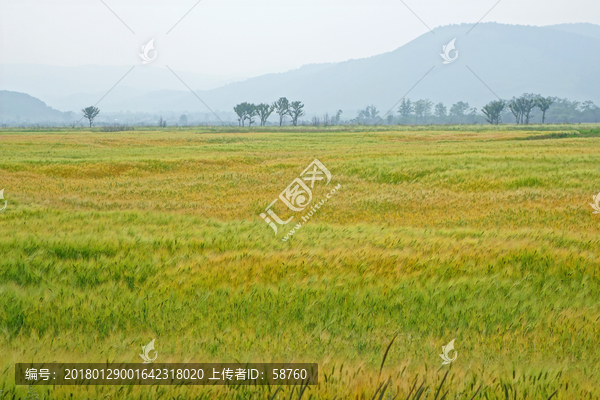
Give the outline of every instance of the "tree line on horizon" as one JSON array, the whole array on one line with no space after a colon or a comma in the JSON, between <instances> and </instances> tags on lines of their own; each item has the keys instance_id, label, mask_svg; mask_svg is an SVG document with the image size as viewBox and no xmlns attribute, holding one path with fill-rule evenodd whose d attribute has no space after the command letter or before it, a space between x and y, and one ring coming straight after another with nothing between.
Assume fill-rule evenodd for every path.
<instances>
[{"instance_id":1,"label":"tree line on horizon","mask_svg":"<svg viewBox=\"0 0 600 400\"><path fill-rule=\"evenodd\" d=\"M436 104L427 99L413 101L405 97L397 110L398 116L391 113L382 117L377 107L371 105L359 111L357 117L349 120L341 120L342 110L330 116L328 112L322 117L314 116L311 121L299 120L305 115L304 104L299 101L290 102L287 98L283 97L271 104L262 103L258 105L246 102L234 106L239 126L251 126L256 122L255 117L259 118L260 126L265 126L269 117L275 112L279 117L279 126L283 125L287 116L295 127L299 124L304 125L324 126L346 124L360 124L364 125L384 123L388 125L403 124L480 124L486 123L496 125L512 119L517 124L530 124L533 118L540 117L542 125L549 119L555 123L600 122L600 108L591 101L580 102L554 97L544 97L540 95L526 93L518 97L514 97L510 100L499 99L489 102L480 111L470 106L468 102L459 101L448 107L441 102ZM91 128L100 111L96 106L90 106L82 110L83 118L87 119ZM187 126L190 122L184 113L175 126ZM167 121L161 116L158 120L158 127L167 127ZM143 126L157 126L153 123ZM73 129L78 123L72 123Z\"/></svg>"},{"instance_id":2,"label":"tree line on horizon","mask_svg":"<svg viewBox=\"0 0 600 400\"><path fill-rule=\"evenodd\" d=\"M553 121L562 123L579 122L584 119L590 122L600 122L600 108L591 101L587 101L582 103L556 97L544 97L540 95L526 93L508 100L501 99L489 102L480 111L476 108L470 106L468 102L459 101L453 104L449 108L442 102L435 104L428 99L413 101L407 98L403 99L397 111L397 115L390 113L386 116L381 116L377 107L371 105L359 111L357 117L348 122L358 124L413 124L470 124L487 123L496 125L513 118L516 124L529 124L534 116L539 116L534 112L538 109L541 119L541 123L545 123L550 112Z\"/></svg>"},{"instance_id":3,"label":"tree line on horizon","mask_svg":"<svg viewBox=\"0 0 600 400\"><path fill-rule=\"evenodd\" d=\"M498 125L501 121L502 113L507 106L515 118L516 124L529 124L532 111L537 107L542 113L542 124L545 124L546 113L554 101L552 97L544 97L540 95L528 94L526 93L518 98L514 98L510 101L500 100L492 101L483 107L482 111L485 116L487 122L493 125Z\"/></svg>"},{"instance_id":4,"label":"tree line on horizon","mask_svg":"<svg viewBox=\"0 0 600 400\"><path fill-rule=\"evenodd\" d=\"M298 101L290 102L286 97L282 97L278 100L271 104L262 103L257 105L246 102L237 105L233 108L238 118L239 126L245 126L245 121L248 120L248 125L251 127L254 122L254 117L259 117L260 121L260 126L265 126L267 120L273 112L277 113L279 117L279 126L282 126L286 116L290 117L293 125L297 126L299 118L305 115L303 102Z\"/></svg>"}]
</instances>

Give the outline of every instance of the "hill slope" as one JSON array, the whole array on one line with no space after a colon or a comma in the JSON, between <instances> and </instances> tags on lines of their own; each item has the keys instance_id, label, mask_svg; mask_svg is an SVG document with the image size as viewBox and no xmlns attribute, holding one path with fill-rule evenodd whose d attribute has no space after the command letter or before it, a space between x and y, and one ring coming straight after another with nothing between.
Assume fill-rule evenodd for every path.
<instances>
[{"instance_id":1,"label":"hill slope","mask_svg":"<svg viewBox=\"0 0 600 400\"><path fill-rule=\"evenodd\" d=\"M24 93L0 90L0 123L27 123L66 122L70 121L70 113L64 113L48 106L43 101Z\"/></svg>"},{"instance_id":2,"label":"hill slope","mask_svg":"<svg viewBox=\"0 0 600 400\"><path fill-rule=\"evenodd\" d=\"M588 23L570 23L566 24L559 24L546 27L549 28L563 31L582 35L587 36L598 39L600 39L600 26L594 24Z\"/></svg>"},{"instance_id":3,"label":"hill slope","mask_svg":"<svg viewBox=\"0 0 600 400\"><path fill-rule=\"evenodd\" d=\"M435 29L435 34L427 33L395 51L365 59L352 60L303 74L302 69L288 73L267 75L208 91L198 92L199 96L215 109L228 109L240 101L271 101L281 96L304 101L309 111L355 110L372 103L387 111L421 79L408 96L412 98L425 98L450 104L462 100L478 106L496 98L494 93L504 99L526 92L600 102L600 82L597 78L597 67L600 63L600 40L591 36L548 27L515 26L488 23L479 25L466 35L472 25L449 26ZM440 54L443 46L455 38L459 57L455 62L444 66ZM189 108L194 99L190 97L164 104L168 109Z\"/></svg>"},{"instance_id":4,"label":"hill slope","mask_svg":"<svg viewBox=\"0 0 600 400\"><path fill-rule=\"evenodd\" d=\"M458 101L467 101L472 106L480 107L496 97L509 98L528 92L582 101L591 100L600 105L600 84L596 69L600 62L600 26L589 24L565 24L542 27L481 23L470 32L471 24L444 26L423 35L394 51L367 58L337 63L310 65L284 73L264 75L209 90L197 91L197 95L214 110L231 113L234 105L243 102L271 102L282 96L305 102L308 114L342 109L347 117L353 117L358 110L372 103L385 112L391 108L406 94L413 100L423 98L449 105ZM154 71L136 69L98 105L104 112L125 110L149 112L170 111L207 112L206 108L167 71L161 71L177 85L164 90L144 91L127 87L131 83L148 81L146 74ZM95 103L105 92L82 92L58 99L53 96L41 97L56 108L76 111L87 105ZM440 56L443 45L448 43L455 38L458 58L454 63L444 65ZM193 76L182 75L182 79L195 89Z\"/></svg>"}]
</instances>

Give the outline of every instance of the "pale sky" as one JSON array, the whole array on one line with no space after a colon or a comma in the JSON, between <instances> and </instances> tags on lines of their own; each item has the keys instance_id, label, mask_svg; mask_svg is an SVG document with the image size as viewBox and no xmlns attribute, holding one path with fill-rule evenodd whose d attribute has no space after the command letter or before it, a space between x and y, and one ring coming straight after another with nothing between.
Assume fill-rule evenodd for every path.
<instances>
[{"instance_id":1,"label":"pale sky","mask_svg":"<svg viewBox=\"0 0 600 400\"><path fill-rule=\"evenodd\" d=\"M67 66L90 65L139 65L141 46L154 37L158 56L153 65L206 74L248 77L270 72L280 72L311 63L334 62L371 56L393 50L427 32L427 28L407 7L430 27L462 23L491 22L531 25L546 25L574 22L588 22L600 25L600 0L499 0L437 0L403 0L399 0L202 0L194 7L196 0L0 0L0 63L31 63ZM166 34L189 10L190 12L170 33Z\"/></svg>"}]
</instances>

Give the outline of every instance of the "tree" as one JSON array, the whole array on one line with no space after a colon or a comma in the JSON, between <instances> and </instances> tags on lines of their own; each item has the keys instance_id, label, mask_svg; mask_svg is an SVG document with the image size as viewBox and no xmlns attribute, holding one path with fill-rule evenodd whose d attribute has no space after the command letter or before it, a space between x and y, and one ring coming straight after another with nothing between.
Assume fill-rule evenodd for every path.
<instances>
[{"instance_id":1,"label":"tree","mask_svg":"<svg viewBox=\"0 0 600 400\"><path fill-rule=\"evenodd\" d=\"M258 115L256 105L249 103L244 103L246 108L245 118L248 119L249 124L249 128L255 122L253 118Z\"/></svg>"},{"instance_id":2,"label":"tree","mask_svg":"<svg viewBox=\"0 0 600 400\"><path fill-rule=\"evenodd\" d=\"M291 103L290 108L289 114L292 119L293 126L297 126L298 118L306 114L304 112L303 110L304 106L300 101L295 101ZM328 121L328 116L326 118Z\"/></svg>"},{"instance_id":3,"label":"tree","mask_svg":"<svg viewBox=\"0 0 600 400\"><path fill-rule=\"evenodd\" d=\"M473 124L477 123L478 113L478 112L477 108L474 107L470 109L468 115L468 123Z\"/></svg>"},{"instance_id":4,"label":"tree","mask_svg":"<svg viewBox=\"0 0 600 400\"><path fill-rule=\"evenodd\" d=\"M580 107L583 112L590 111L590 110L593 111L598 109L598 108L593 101L588 100L581 103Z\"/></svg>"},{"instance_id":5,"label":"tree","mask_svg":"<svg viewBox=\"0 0 600 400\"><path fill-rule=\"evenodd\" d=\"M460 101L451 106L450 110L450 114L451 116L460 117L464 117L469 109L469 104L470 103L466 102L467 103Z\"/></svg>"},{"instance_id":6,"label":"tree","mask_svg":"<svg viewBox=\"0 0 600 400\"><path fill-rule=\"evenodd\" d=\"M555 102L554 107L551 109L549 114L552 116L555 122L561 122L565 123L574 122L580 122L580 109L581 103L577 101L571 101L565 98L561 99L559 98L554 98Z\"/></svg>"},{"instance_id":7,"label":"tree","mask_svg":"<svg viewBox=\"0 0 600 400\"><path fill-rule=\"evenodd\" d=\"M506 106L506 102L502 100L496 100L498 101L493 101L489 103L483 107L482 111L486 118L487 122L493 125L498 125L501 121L501 114L503 110L504 110Z\"/></svg>"},{"instance_id":8,"label":"tree","mask_svg":"<svg viewBox=\"0 0 600 400\"><path fill-rule=\"evenodd\" d=\"M282 97L272 105L275 111L279 116L280 122L280 126L282 126L283 122L284 119L286 115L290 115L290 105L288 99L284 97Z\"/></svg>"},{"instance_id":9,"label":"tree","mask_svg":"<svg viewBox=\"0 0 600 400\"><path fill-rule=\"evenodd\" d=\"M332 124L337 125L340 123L342 112L343 114L342 110L338 110L335 116L333 117L332 118Z\"/></svg>"},{"instance_id":10,"label":"tree","mask_svg":"<svg viewBox=\"0 0 600 400\"><path fill-rule=\"evenodd\" d=\"M509 109L515 117L516 123L517 125L522 122L523 108L522 102L521 99L518 99L513 97L513 99L509 102L508 107Z\"/></svg>"},{"instance_id":11,"label":"tree","mask_svg":"<svg viewBox=\"0 0 600 400\"><path fill-rule=\"evenodd\" d=\"M530 115L532 111L537 105L537 99L540 95L528 94L523 94L521 97L522 111L522 115L525 119L525 124L529 124L530 119Z\"/></svg>"},{"instance_id":12,"label":"tree","mask_svg":"<svg viewBox=\"0 0 600 400\"><path fill-rule=\"evenodd\" d=\"M593 102L594 101L586 101L581 104L581 116L588 121L592 122L598 122L598 120L600 116L600 107L596 106Z\"/></svg>"},{"instance_id":13,"label":"tree","mask_svg":"<svg viewBox=\"0 0 600 400\"><path fill-rule=\"evenodd\" d=\"M262 103L260 104L259 104L255 107L257 114L259 117L261 126L265 126L266 123L268 119L273 112L274 110L274 106L268 104Z\"/></svg>"},{"instance_id":14,"label":"tree","mask_svg":"<svg viewBox=\"0 0 600 400\"><path fill-rule=\"evenodd\" d=\"M91 106L83 109L82 110L83 113L85 118L89 120L90 129L92 127L94 118L100 113L100 111L97 107Z\"/></svg>"},{"instance_id":15,"label":"tree","mask_svg":"<svg viewBox=\"0 0 600 400\"><path fill-rule=\"evenodd\" d=\"M184 114L182 114L179 119L179 125L184 126L186 126L188 123L188 119L186 115Z\"/></svg>"},{"instance_id":16,"label":"tree","mask_svg":"<svg viewBox=\"0 0 600 400\"><path fill-rule=\"evenodd\" d=\"M440 102L435 106L435 110L434 113L436 117L441 118L445 118L447 115L447 110L446 106L442 103Z\"/></svg>"},{"instance_id":17,"label":"tree","mask_svg":"<svg viewBox=\"0 0 600 400\"><path fill-rule=\"evenodd\" d=\"M361 122L368 124L375 121L375 120L379 118L379 112L376 107L377 106L372 105L371 106L367 106L364 110L360 110L358 114L358 118L357 119Z\"/></svg>"},{"instance_id":18,"label":"tree","mask_svg":"<svg viewBox=\"0 0 600 400\"><path fill-rule=\"evenodd\" d=\"M158 122L158 126L162 128L166 127L167 123L166 120L163 119L161 115Z\"/></svg>"},{"instance_id":19,"label":"tree","mask_svg":"<svg viewBox=\"0 0 600 400\"><path fill-rule=\"evenodd\" d=\"M417 118L421 118L421 122L424 122L425 117L430 115L433 104L430 100L426 99L424 100L420 100L415 102L414 105L414 111Z\"/></svg>"},{"instance_id":20,"label":"tree","mask_svg":"<svg viewBox=\"0 0 600 400\"><path fill-rule=\"evenodd\" d=\"M254 122L253 117L257 115L256 105L245 102L234 107L234 111L238 116L238 120L239 126L245 126L245 120L248 119L250 127L253 122Z\"/></svg>"},{"instance_id":21,"label":"tree","mask_svg":"<svg viewBox=\"0 0 600 400\"><path fill-rule=\"evenodd\" d=\"M376 106L372 105L367 107L366 106L365 112L366 110L366 117L373 120L379 117L379 110L377 110Z\"/></svg>"},{"instance_id":22,"label":"tree","mask_svg":"<svg viewBox=\"0 0 600 400\"><path fill-rule=\"evenodd\" d=\"M414 107L410 99L403 99L401 104L399 108L399 114L403 117L408 117L413 113L414 109Z\"/></svg>"},{"instance_id":23,"label":"tree","mask_svg":"<svg viewBox=\"0 0 600 400\"><path fill-rule=\"evenodd\" d=\"M245 103L237 104L234 108L234 112L237 114L238 118L238 122L239 126L244 126L246 111Z\"/></svg>"},{"instance_id":24,"label":"tree","mask_svg":"<svg viewBox=\"0 0 600 400\"><path fill-rule=\"evenodd\" d=\"M547 111L554 102L554 100L550 97L545 98L541 96L539 96L536 100L536 105L542 112L542 124L546 123L545 122L546 113Z\"/></svg>"}]
</instances>

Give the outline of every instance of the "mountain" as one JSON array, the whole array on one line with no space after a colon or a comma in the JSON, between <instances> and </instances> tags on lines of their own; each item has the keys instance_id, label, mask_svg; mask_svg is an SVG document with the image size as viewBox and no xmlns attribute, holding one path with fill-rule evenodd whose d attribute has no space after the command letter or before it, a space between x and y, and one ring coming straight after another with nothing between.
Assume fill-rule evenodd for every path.
<instances>
[{"instance_id":1,"label":"mountain","mask_svg":"<svg viewBox=\"0 0 600 400\"><path fill-rule=\"evenodd\" d=\"M568 98L581 101L590 100L600 104L600 80L598 80L597 67L600 63L600 39L592 36L599 26L566 27L537 27L487 23L478 25L470 32L472 25L457 25L442 27L423 35L394 51L364 59L351 60L304 73L302 69L286 73L266 75L211 90L196 92L212 108L225 110L242 101L258 102L271 101L283 95L292 100L302 100L306 105L307 112L355 111L373 103L385 112L406 94L413 99L426 98L449 105L458 101L465 101L479 107L497 97L510 98L526 92ZM441 55L443 46L448 43L455 38L459 57L454 63L443 65ZM187 97L154 106L170 109L190 108L195 99Z\"/></svg>"},{"instance_id":2,"label":"mountain","mask_svg":"<svg viewBox=\"0 0 600 400\"><path fill-rule=\"evenodd\" d=\"M0 90L0 123L69 123L73 118L72 113L64 113L48 106L43 101L24 93Z\"/></svg>"},{"instance_id":3,"label":"mountain","mask_svg":"<svg viewBox=\"0 0 600 400\"><path fill-rule=\"evenodd\" d=\"M397 110L397 102L405 95L413 100L425 98L450 105L461 100L479 108L497 96L506 99L526 93L563 97L579 101L591 100L600 105L600 82L597 71L600 60L600 26L589 24L565 24L541 27L490 23L481 23L474 27L470 24L444 26L422 35L394 51L366 58L336 63L308 65L285 73L269 74L200 91L200 77L177 73L212 110L231 115L233 106L242 102L272 102L282 96L305 103L307 115L344 110L344 118L353 118L358 110L373 103L384 113L391 109ZM151 69L139 65L98 104L104 113L112 111L177 112L207 113L206 107L167 70L160 68ZM21 81L9 81L13 91L26 86L28 93L41 93L41 86L48 94L39 97L58 109L78 111L85 106L96 103L130 67L115 67L109 73L91 69L71 77L55 69L44 74L23 68ZM443 65L442 48L454 39L458 53L457 61ZM48 76L56 72L58 77L50 83ZM99 75L91 87L89 76ZM67 85L71 93L64 94Z\"/></svg>"},{"instance_id":4,"label":"mountain","mask_svg":"<svg viewBox=\"0 0 600 400\"><path fill-rule=\"evenodd\" d=\"M81 109L84 105L88 106L94 104L106 94L109 89L119 82L106 99L106 103L127 101L147 94L151 92L166 90L176 90L181 92L185 88L179 80L168 69L156 67L149 65L137 65L130 71L133 65L117 66L104 66L92 65L71 67L30 64L0 64L0 90L23 92L42 99L54 108L73 111ZM196 90L206 90L216 88L243 78L210 75L181 71L175 71L179 77Z\"/></svg>"},{"instance_id":5,"label":"mountain","mask_svg":"<svg viewBox=\"0 0 600 400\"><path fill-rule=\"evenodd\" d=\"M588 23L571 23L567 24L560 24L556 25L548 26L548 28L559 30L591 37L593 38L600 39L600 26L594 24Z\"/></svg>"}]
</instances>

